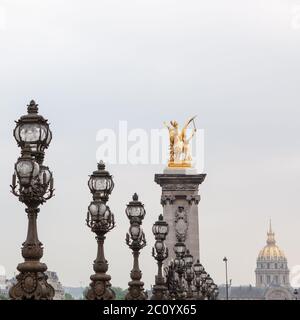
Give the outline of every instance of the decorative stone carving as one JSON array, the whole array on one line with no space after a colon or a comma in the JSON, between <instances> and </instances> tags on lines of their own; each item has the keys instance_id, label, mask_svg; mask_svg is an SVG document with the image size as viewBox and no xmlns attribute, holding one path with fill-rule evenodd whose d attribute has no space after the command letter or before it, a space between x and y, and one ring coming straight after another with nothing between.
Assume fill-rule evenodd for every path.
<instances>
[{"instance_id":1,"label":"decorative stone carving","mask_svg":"<svg viewBox=\"0 0 300 320\"><path fill-rule=\"evenodd\" d=\"M177 190L187 191L191 190L194 191L198 190L198 185L192 184L166 184L168 185L163 185L163 191L179 191Z\"/></svg>"},{"instance_id":2,"label":"decorative stone carving","mask_svg":"<svg viewBox=\"0 0 300 320\"><path fill-rule=\"evenodd\" d=\"M186 199L191 206L193 203L197 205L199 204L201 198L200 195L188 195L186 198Z\"/></svg>"},{"instance_id":3,"label":"decorative stone carving","mask_svg":"<svg viewBox=\"0 0 300 320\"><path fill-rule=\"evenodd\" d=\"M42 272L23 272L16 276L18 282L10 289L10 297L15 300L33 299L36 300L52 300L54 296L55 292L52 286L47 283L47 276Z\"/></svg>"},{"instance_id":4,"label":"decorative stone carving","mask_svg":"<svg viewBox=\"0 0 300 320\"><path fill-rule=\"evenodd\" d=\"M163 206L169 204L173 204L176 198L174 195L170 194L165 194L161 196L161 203Z\"/></svg>"},{"instance_id":5,"label":"decorative stone carving","mask_svg":"<svg viewBox=\"0 0 300 320\"><path fill-rule=\"evenodd\" d=\"M178 242L185 242L188 229L188 224L187 213L182 206L179 206L175 214L175 223L176 237Z\"/></svg>"}]
</instances>

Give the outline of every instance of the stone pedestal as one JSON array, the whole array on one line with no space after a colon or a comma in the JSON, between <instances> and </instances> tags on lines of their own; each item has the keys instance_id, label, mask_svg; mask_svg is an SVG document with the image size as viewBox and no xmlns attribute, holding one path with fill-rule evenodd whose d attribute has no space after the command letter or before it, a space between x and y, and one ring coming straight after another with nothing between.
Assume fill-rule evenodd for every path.
<instances>
[{"instance_id":1,"label":"stone pedestal","mask_svg":"<svg viewBox=\"0 0 300 320\"><path fill-rule=\"evenodd\" d=\"M175 258L174 250L174 246L177 242L181 241L185 243L187 248L193 256L195 260L200 258L199 247L199 235L198 212L198 206L200 199L199 190L199 186L204 180L207 174L197 174L195 169L175 169L167 168L163 174L155 174L155 182L159 184L162 188L161 203L163 207L163 213L164 219L169 225L169 233L166 239L165 243L169 251L169 256L165 263L166 265L170 260Z\"/></svg>"}]
</instances>

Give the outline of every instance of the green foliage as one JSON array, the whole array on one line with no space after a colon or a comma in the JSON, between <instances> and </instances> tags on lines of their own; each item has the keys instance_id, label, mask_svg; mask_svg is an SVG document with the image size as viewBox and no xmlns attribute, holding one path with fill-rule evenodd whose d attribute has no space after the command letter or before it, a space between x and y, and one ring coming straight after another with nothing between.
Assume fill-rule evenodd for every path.
<instances>
[{"instance_id":1,"label":"green foliage","mask_svg":"<svg viewBox=\"0 0 300 320\"><path fill-rule=\"evenodd\" d=\"M127 292L127 290L125 290L119 287L112 287L111 289L115 292L116 296L115 300L124 300L125 298L125 296ZM83 292L83 295L81 299L79 300L86 300L86 295L89 288L87 287L86 287Z\"/></svg>"},{"instance_id":2,"label":"green foliage","mask_svg":"<svg viewBox=\"0 0 300 320\"><path fill-rule=\"evenodd\" d=\"M86 295L88 291L89 288L87 286L83 291L82 297L78 300L86 300Z\"/></svg>"},{"instance_id":3,"label":"green foliage","mask_svg":"<svg viewBox=\"0 0 300 320\"><path fill-rule=\"evenodd\" d=\"M0 300L8 300L8 297L2 294L0 294Z\"/></svg>"},{"instance_id":4,"label":"green foliage","mask_svg":"<svg viewBox=\"0 0 300 320\"><path fill-rule=\"evenodd\" d=\"M112 287L112 289L115 293L116 294L116 298L114 299L119 300L125 300L125 295L126 297L127 290L125 290L119 287Z\"/></svg>"},{"instance_id":5,"label":"green foliage","mask_svg":"<svg viewBox=\"0 0 300 320\"><path fill-rule=\"evenodd\" d=\"M75 300L73 296L71 294L67 293L65 293L64 300Z\"/></svg>"}]
</instances>

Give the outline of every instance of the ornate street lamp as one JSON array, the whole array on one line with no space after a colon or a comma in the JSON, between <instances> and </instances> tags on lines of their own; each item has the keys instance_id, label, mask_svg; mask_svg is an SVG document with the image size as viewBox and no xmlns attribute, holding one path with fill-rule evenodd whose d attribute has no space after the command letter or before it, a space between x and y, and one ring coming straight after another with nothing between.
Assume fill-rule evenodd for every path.
<instances>
[{"instance_id":1,"label":"ornate street lamp","mask_svg":"<svg viewBox=\"0 0 300 320\"><path fill-rule=\"evenodd\" d=\"M216 284L214 283L212 283L209 288L208 290L209 298L207 299L212 300L216 300L218 295L218 288Z\"/></svg>"},{"instance_id":2,"label":"ornate street lamp","mask_svg":"<svg viewBox=\"0 0 300 320\"><path fill-rule=\"evenodd\" d=\"M90 204L88 208L86 223L91 230L95 233L98 246L97 256L94 262L93 267L95 274L90 277L91 281L90 286L85 297L89 300L111 300L115 299L115 294L111 288L110 281L111 277L105 273L108 271L108 264L104 254L104 243L107 233L115 227L114 215L110 210L109 206L106 204L113 189L114 185L111 175L105 169L105 164L101 161L98 165L98 170L94 171L89 180L88 185L93 196L93 200Z\"/></svg>"},{"instance_id":3,"label":"ornate street lamp","mask_svg":"<svg viewBox=\"0 0 300 320\"><path fill-rule=\"evenodd\" d=\"M216 300L216 299L218 295L218 288L216 284L215 284L213 280L210 276L211 275L207 275L206 282L206 298L209 300Z\"/></svg>"},{"instance_id":4,"label":"ornate street lamp","mask_svg":"<svg viewBox=\"0 0 300 320\"><path fill-rule=\"evenodd\" d=\"M187 283L188 288L187 293L187 299L193 299L192 282L194 278L194 271L192 267L193 265L193 256L191 255L189 250L187 250L185 256L184 255L185 267L185 279Z\"/></svg>"},{"instance_id":5,"label":"ornate street lamp","mask_svg":"<svg viewBox=\"0 0 300 320\"><path fill-rule=\"evenodd\" d=\"M185 267L186 267L185 263L184 256L186 252L186 247L184 243L182 242L177 242L174 247L174 250L176 257L174 261L175 270L178 275L178 286L176 300L181 300L185 298L185 290L183 282L183 276L185 272Z\"/></svg>"},{"instance_id":6,"label":"ornate street lamp","mask_svg":"<svg viewBox=\"0 0 300 320\"><path fill-rule=\"evenodd\" d=\"M158 266L158 273L155 279L155 284L153 287L153 294L150 300L167 300L167 296L166 293L167 289L166 285L165 280L162 274L162 268L163 262L168 256L168 249L165 247L164 242L169 231L169 227L167 223L163 219L163 215L160 215L158 221L156 221L152 228L152 231L155 237L156 242L152 250L152 255L157 262Z\"/></svg>"},{"instance_id":7,"label":"ornate street lamp","mask_svg":"<svg viewBox=\"0 0 300 320\"><path fill-rule=\"evenodd\" d=\"M207 285L206 281L208 277L208 275L206 271L204 270L201 274L201 285L200 290L201 296L201 300L206 300L207 298Z\"/></svg>"},{"instance_id":8,"label":"ornate street lamp","mask_svg":"<svg viewBox=\"0 0 300 320\"><path fill-rule=\"evenodd\" d=\"M298 288L295 288L294 293L295 300L298 300L298 296L299 292L297 289Z\"/></svg>"},{"instance_id":9,"label":"ornate street lamp","mask_svg":"<svg viewBox=\"0 0 300 320\"><path fill-rule=\"evenodd\" d=\"M31 154L35 157L36 161L40 164L43 162L44 156L44 150L47 149L52 139L52 134L49 128L48 121L38 114L38 103L37 105L33 99L27 107L28 114L21 117L16 123L16 127L14 130L14 136L17 142L19 147L24 148L25 146L29 146L31 150Z\"/></svg>"},{"instance_id":10,"label":"ornate street lamp","mask_svg":"<svg viewBox=\"0 0 300 320\"><path fill-rule=\"evenodd\" d=\"M140 250L146 246L146 242L144 233L142 230L141 225L145 215L145 211L144 206L138 199L138 195L135 193L132 198L132 201L128 204L126 210L126 214L130 222L130 226L129 231L126 235L126 243L132 251L134 260L133 264L133 268L130 275L132 280L127 284L129 285L128 292L124 300L147 300L147 295L143 288L144 284L141 280L142 276L142 273L139 267L139 259Z\"/></svg>"},{"instance_id":11,"label":"ornate street lamp","mask_svg":"<svg viewBox=\"0 0 300 320\"><path fill-rule=\"evenodd\" d=\"M204 267L200 263L199 258L195 264L194 264L193 268L195 276L194 283L196 290L197 294L196 299L199 300L200 300L201 284L201 275L203 271L204 273Z\"/></svg>"},{"instance_id":12,"label":"ornate street lamp","mask_svg":"<svg viewBox=\"0 0 300 320\"><path fill-rule=\"evenodd\" d=\"M171 260L168 265L168 266L164 268L164 270L166 278L166 285L168 289L168 300L175 300L177 296L178 282L178 281L176 278L176 274L174 260Z\"/></svg>"},{"instance_id":13,"label":"ornate street lamp","mask_svg":"<svg viewBox=\"0 0 300 320\"><path fill-rule=\"evenodd\" d=\"M47 277L44 272L47 270L46 264L39 262L43 255L43 244L38 240L37 225L37 217L40 210L39 206L51 198L54 193L52 172L47 167L43 165L44 151L49 145L52 135L47 122L42 116L38 115L38 105L32 100L28 106L28 115L23 116L17 121L17 125L14 131L14 135L21 149L21 156L17 161L15 165L15 172L13 176L11 188L13 194L19 198L19 201L25 204L28 217L28 226L27 237L22 247L22 255L25 260L23 263L19 264L17 268L20 273L16 277L17 282L11 288L9 292L10 298L14 300L36 299L37 300L49 300L53 299L55 293L53 287L47 283Z\"/></svg>"}]
</instances>

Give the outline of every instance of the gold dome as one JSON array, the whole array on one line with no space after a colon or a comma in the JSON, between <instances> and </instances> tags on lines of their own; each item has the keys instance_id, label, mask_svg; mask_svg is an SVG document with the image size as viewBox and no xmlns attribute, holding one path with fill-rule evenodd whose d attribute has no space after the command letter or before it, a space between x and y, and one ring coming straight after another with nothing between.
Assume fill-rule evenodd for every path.
<instances>
[{"instance_id":1,"label":"gold dome","mask_svg":"<svg viewBox=\"0 0 300 320\"><path fill-rule=\"evenodd\" d=\"M270 221L270 225L269 230L267 234L267 245L261 250L259 254L258 259L264 259L273 260L282 259L286 259L284 252L276 245L275 237L275 233L272 230L271 223Z\"/></svg>"}]
</instances>

